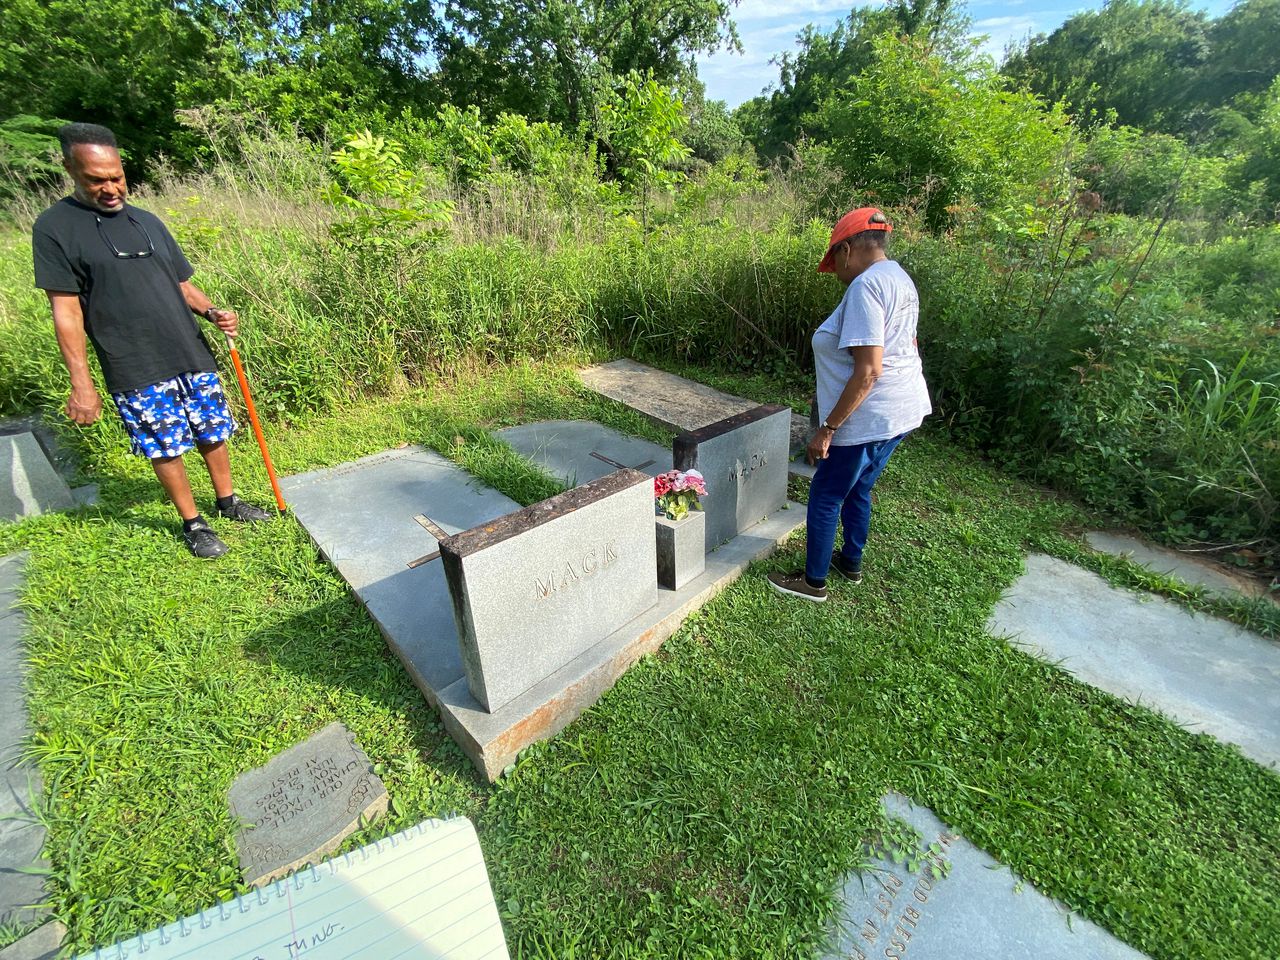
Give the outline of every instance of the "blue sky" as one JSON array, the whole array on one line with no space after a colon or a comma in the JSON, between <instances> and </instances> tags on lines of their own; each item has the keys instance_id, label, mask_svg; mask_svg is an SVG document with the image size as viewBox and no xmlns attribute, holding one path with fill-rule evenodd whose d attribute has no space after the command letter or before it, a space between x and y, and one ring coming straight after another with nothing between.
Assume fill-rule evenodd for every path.
<instances>
[{"instance_id":1,"label":"blue sky","mask_svg":"<svg viewBox=\"0 0 1280 960\"><path fill-rule=\"evenodd\" d=\"M777 54L795 48L795 37L809 22L828 29L858 5L850 0L742 0L733 15L745 50L742 55L722 53L698 58L699 75L706 85L708 99L724 99L731 108L758 94L777 81L777 68L768 62ZM1001 2L974 2L967 7L975 35L988 35L984 49L999 61L1007 43L1041 32L1049 33L1076 12L1100 7L1102 3L1063 2L1059 0L1005 0ZM1191 6L1205 10L1212 16L1219 16L1231 7L1231 0L1207 0Z\"/></svg>"}]
</instances>

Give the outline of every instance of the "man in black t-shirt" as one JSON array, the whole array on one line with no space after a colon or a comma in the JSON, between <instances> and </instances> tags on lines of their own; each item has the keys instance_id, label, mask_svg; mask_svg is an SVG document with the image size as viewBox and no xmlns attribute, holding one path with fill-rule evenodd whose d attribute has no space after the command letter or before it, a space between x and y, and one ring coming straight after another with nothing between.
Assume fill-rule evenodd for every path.
<instances>
[{"instance_id":1,"label":"man in black t-shirt","mask_svg":"<svg viewBox=\"0 0 1280 960\"><path fill-rule=\"evenodd\" d=\"M215 360L193 317L202 316L233 338L238 331L237 313L215 308L207 295L191 282L193 269L160 219L127 203L127 186L114 136L107 128L90 124L68 124L59 131L64 165L76 185L74 192L42 213L33 227L35 283L48 294L58 343L70 375L71 389L65 412L76 424L87 425L99 419L103 405L86 363L86 333L99 359L108 390L129 433L134 452L148 457L159 480L183 520L183 539L193 554L204 559L220 556L228 550L197 509L181 455L194 448L200 452L212 480L219 516L242 522L266 520L271 514L235 496L226 441L236 427L218 379Z\"/></svg>"}]
</instances>

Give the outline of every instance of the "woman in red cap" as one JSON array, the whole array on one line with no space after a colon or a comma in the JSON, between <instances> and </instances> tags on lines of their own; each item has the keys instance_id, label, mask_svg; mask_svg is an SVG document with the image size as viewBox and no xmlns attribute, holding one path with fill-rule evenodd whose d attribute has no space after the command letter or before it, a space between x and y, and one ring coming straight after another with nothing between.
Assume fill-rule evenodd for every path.
<instances>
[{"instance_id":1,"label":"woman in red cap","mask_svg":"<svg viewBox=\"0 0 1280 960\"><path fill-rule=\"evenodd\" d=\"M861 581L862 556L869 530L872 488L898 443L932 411L916 342L919 300L915 284L899 264L886 255L887 238L893 227L879 209L865 207L847 213L836 225L818 271L834 273L848 287L840 304L811 338L817 375L817 397L821 424L808 449L808 461L817 464L808 501L806 568L797 572L769 574L768 581L777 592L818 602L827 600L826 580L831 568L855 583ZM844 525L844 544L834 553L837 523Z\"/></svg>"}]
</instances>

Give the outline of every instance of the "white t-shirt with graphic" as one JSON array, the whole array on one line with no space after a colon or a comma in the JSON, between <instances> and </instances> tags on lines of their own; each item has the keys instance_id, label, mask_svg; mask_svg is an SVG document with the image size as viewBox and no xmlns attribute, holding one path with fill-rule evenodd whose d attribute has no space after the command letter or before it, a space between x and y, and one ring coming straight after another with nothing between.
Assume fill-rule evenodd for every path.
<instances>
[{"instance_id":1,"label":"white t-shirt with graphic","mask_svg":"<svg viewBox=\"0 0 1280 960\"><path fill-rule=\"evenodd\" d=\"M920 299L913 281L895 260L878 261L853 280L838 307L813 335L812 346L816 362L818 407L821 420L827 419L855 370L850 346L883 346L882 374L865 399L831 439L832 446L856 445L891 438L916 428L932 410L916 340Z\"/></svg>"}]
</instances>

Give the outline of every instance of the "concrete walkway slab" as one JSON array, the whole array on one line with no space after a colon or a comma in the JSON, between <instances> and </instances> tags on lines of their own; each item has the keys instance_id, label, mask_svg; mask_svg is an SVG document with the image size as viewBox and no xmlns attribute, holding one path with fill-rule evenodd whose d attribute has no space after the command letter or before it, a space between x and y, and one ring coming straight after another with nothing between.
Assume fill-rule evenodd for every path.
<instances>
[{"instance_id":1,"label":"concrete walkway slab","mask_svg":"<svg viewBox=\"0 0 1280 960\"><path fill-rule=\"evenodd\" d=\"M39 905L45 900L43 876L20 872L27 868L48 866L41 857L46 831L33 815L41 793L41 780L38 769L21 762L21 751L30 733L26 696L25 615L16 605L21 588L25 555L17 554L0 559L0 923L28 924L46 915L47 909Z\"/></svg>"},{"instance_id":2,"label":"concrete walkway slab","mask_svg":"<svg viewBox=\"0 0 1280 960\"><path fill-rule=\"evenodd\" d=\"M1280 766L1280 645L1216 618L1193 614L1166 600L1112 587L1098 575L1047 555L1030 555L1025 573L1004 595L987 623L987 630L1061 666L1082 681L1130 701L1142 703L1189 727L1240 747L1243 753L1265 766Z\"/></svg>"},{"instance_id":3,"label":"concrete walkway slab","mask_svg":"<svg viewBox=\"0 0 1280 960\"><path fill-rule=\"evenodd\" d=\"M60 921L50 921L19 940L0 950L0 960L55 960L60 951L62 942L66 936L66 927Z\"/></svg>"},{"instance_id":4,"label":"concrete walkway slab","mask_svg":"<svg viewBox=\"0 0 1280 960\"><path fill-rule=\"evenodd\" d=\"M525 458L537 464L550 475L573 487L599 479L623 467L632 468L653 476L671 469L672 451L658 444L625 434L593 421L575 420L557 420L514 426L497 431L494 435L508 444Z\"/></svg>"},{"instance_id":5,"label":"concrete walkway slab","mask_svg":"<svg viewBox=\"0 0 1280 960\"><path fill-rule=\"evenodd\" d=\"M76 503L66 483L53 468L33 433L20 433L0 437L0 520L12 521L49 512L74 508Z\"/></svg>"},{"instance_id":6,"label":"concrete walkway slab","mask_svg":"<svg viewBox=\"0 0 1280 960\"><path fill-rule=\"evenodd\" d=\"M950 829L927 808L913 805L907 798L891 793L881 800L887 815L910 824L922 837L915 871L886 857L877 858L868 871L852 875L843 886L834 948L825 955L828 960L863 960L907 957L911 960L960 960L964 958L1034 958L1038 960L1142 960L1143 954L1019 880L1003 865ZM943 876L934 876L935 864Z\"/></svg>"},{"instance_id":7,"label":"concrete walkway slab","mask_svg":"<svg viewBox=\"0 0 1280 960\"><path fill-rule=\"evenodd\" d=\"M1265 594L1260 585L1244 577L1233 575L1206 560L1147 542L1125 534L1103 531L1091 531L1086 534L1086 541L1094 550L1116 556L1126 558L1159 574L1171 576L1190 584L1203 587L1212 593L1227 598L1240 595L1259 597Z\"/></svg>"}]
</instances>

